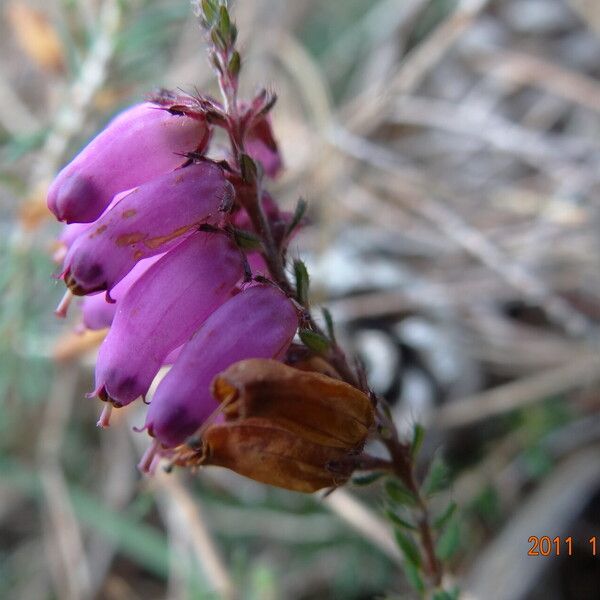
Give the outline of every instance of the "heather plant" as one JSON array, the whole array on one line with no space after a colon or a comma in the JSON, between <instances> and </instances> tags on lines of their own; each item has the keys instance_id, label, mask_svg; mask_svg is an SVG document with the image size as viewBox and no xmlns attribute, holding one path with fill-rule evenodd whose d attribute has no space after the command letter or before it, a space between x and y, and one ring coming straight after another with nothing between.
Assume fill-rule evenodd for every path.
<instances>
[{"instance_id":1,"label":"heather plant","mask_svg":"<svg viewBox=\"0 0 600 600\"><path fill-rule=\"evenodd\" d=\"M62 262L61 276L68 289L56 312L64 317L73 296L83 296L83 327L93 329L109 328L97 357L95 396L105 403L97 425L108 427L111 411L145 398L161 366L172 365L152 396L143 431L152 438L139 466L150 475L162 463L166 468L222 466L257 481L300 492L333 491L353 478L358 485L384 478L385 511L402 552L407 576L419 595L439 600L458 596L445 579L445 562L457 546L454 504L433 516L427 499L445 484L444 467L435 463L426 476L417 476L415 464L425 431L417 424L410 439L401 438L385 401L373 394L361 365L349 358L337 341L333 319L326 309L318 320L310 303L309 274L302 260L288 260L288 242L305 223L306 202L299 201L293 214L283 212L267 188L284 166L269 117L277 96L263 88L250 100L237 97L242 60L236 45L237 31L225 2L205 0L194 6L208 41L209 58L219 82L221 99L201 93L161 90L119 116L58 174L48 193L48 207L65 226L56 258ZM217 129L225 133L230 145L224 155L211 143ZM386 456L374 455L369 450L372 440L386 447Z\"/></svg>"}]
</instances>

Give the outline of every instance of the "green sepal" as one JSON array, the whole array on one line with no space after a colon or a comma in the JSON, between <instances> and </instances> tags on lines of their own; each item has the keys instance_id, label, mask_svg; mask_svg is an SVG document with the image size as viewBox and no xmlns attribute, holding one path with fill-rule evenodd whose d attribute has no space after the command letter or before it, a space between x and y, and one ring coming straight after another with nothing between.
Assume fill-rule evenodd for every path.
<instances>
[{"instance_id":1,"label":"green sepal","mask_svg":"<svg viewBox=\"0 0 600 600\"><path fill-rule=\"evenodd\" d=\"M414 459L417 456L422 446L424 440L425 432L424 428L420 423L416 423L414 427L413 433L413 437L411 445L411 454Z\"/></svg>"},{"instance_id":2,"label":"green sepal","mask_svg":"<svg viewBox=\"0 0 600 600\"><path fill-rule=\"evenodd\" d=\"M258 171L257 166L255 162L249 155L242 153L239 157L241 174L244 181L249 184L253 184L256 182L258 175Z\"/></svg>"},{"instance_id":3,"label":"green sepal","mask_svg":"<svg viewBox=\"0 0 600 600\"><path fill-rule=\"evenodd\" d=\"M395 479L391 479L386 482L385 489L388 496L393 503L404 506L405 505L415 507L418 503L414 495L408 489Z\"/></svg>"},{"instance_id":4,"label":"green sepal","mask_svg":"<svg viewBox=\"0 0 600 600\"><path fill-rule=\"evenodd\" d=\"M375 471L361 475L357 475L353 476L352 481L353 484L359 486L365 486L370 485L378 480L386 474L383 472L379 472Z\"/></svg>"},{"instance_id":5,"label":"green sepal","mask_svg":"<svg viewBox=\"0 0 600 600\"><path fill-rule=\"evenodd\" d=\"M231 23L228 10L225 5L221 5L219 9L218 29L220 34L225 42L229 45L231 38Z\"/></svg>"},{"instance_id":6,"label":"green sepal","mask_svg":"<svg viewBox=\"0 0 600 600\"><path fill-rule=\"evenodd\" d=\"M239 75L241 67L241 59L240 55L238 51L234 51L229 61L228 70L231 74L235 76Z\"/></svg>"},{"instance_id":7,"label":"green sepal","mask_svg":"<svg viewBox=\"0 0 600 600\"><path fill-rule=\"evenodd\" d=\"M206 22L211 27L215 22L217 14L217 3L213 0L202 0L201 6L202 8L202 14Z\"/></svg>"},{"instance_id":8,"label":"green sepal","mask_svg":"<svg viewBox=\"0 0 600 600\"><path fill-rule=\"evenodd\" d=\"M448 525L446 529L440 537L436 545L436 554L440 560L445 561L451 558L455 554L459 547L460 543L460 526L458 520L454 518Z\"/></svg>"},{"instance_id":9,"label":"green sepal","mask_svg":"<svg viewBox=\"0 0 600 600\"><path fill-rule=\"evenodd\" d=\"M323 317L325 321L327 331L329 336L331 340L335 343L336 339L335 334L333 318L330 311L325 307L323 307L322 310Z\"/></svg>"},{"instance_id":10,"label":"green sepal","mask_svg":"<svg viewBox=\"0 0 600 600\"><path fill-rule=\"evenodd\" d=\"M300 329L298 333L301 340L309 349L319 354L325 353L329 349L330 345L329 341L321 335L309 329Z\"/></svg>"},{"instance_id":11,"label":"green sepal","mask_svg":"<svg viewBox=\"0 0 600 600\"><path fill-rule=\"evenodd\" d=\"M236 244L242 249L245 250L254 251L262 248L262 242L260 238L250 231L238 229L233 228L233 233Z\"/></svg>"},{"instance_id":12,"label":"green sepal","mask_svg":"<svg viewBox=\"0 0 600 600\"><path fill-rule=\"evenodd\" d=\"M409 584L421 595L425 592L425 586L423 580L421 576L420 569L410 562L406 560L402 566Z\"/></svg>"},{"instance_id":13,"label":"green sepal","mask_svg":"<svg viewBox=\"0 0 600 600\"><path fill-rule=\"evenodd\" d=\"M458 600L460 595L460 588L456 587L450 591L442 590L436 591L433 596L431 600Z\"/></svg>"},{"instance_id":14,"label":"green sepal","mask_svg":"<svg viewBox=\"0 0 600 600\"><path fill-rule=\"evenodd\" d=\"M298 259L293 262L296 284L296 292L297 300L305 307L308 303L309 287L310 283L308 271L305 264L302 260Z\"/></svg>"},{"instance_id":15,"label":"green sepal","mask_svg":"<svg viewBox=\"0 0 600 600\"><path fill-rule=\"evenodd\" d=\"M435 519L433 523L433 527L438 530L443 528L448 522L454 514L456 512L457 506L456 502L452 501L448 505L442 514Z\"/></svg>"},{"instance_id":16,"label":"green sepal","mask_svg":"<svg viewBox=\"0 0 600 600\"><path fill-rule=\"evenodd\" d=\"M308 204L303 198L300 198L297 203L294 212L292 219L287 227L285 236L288 237L295 229L299 224L303 218L307 210Z\"/></svg>"},{"instance_id":17,"label":"green sepal","mask_svg":"<svg viewBox=\"0 0 600 600\"><path fill-rule=\"evenodd\" d=\"M226 50L227 46L226 42L219 30L217 28L213 28L210 33L211 37L211 40L215 47L216 47L223 51Z\"/></svg>"},{"instance_id":18,"label":"green sepal","mask_svg":"<svg viewBox=\"0 0 600 600\"><path fill-rule=\"evenodd\" d=\"M400 517L398 514L390 509L386 509L385 512L386 516L395 526L412 531L418 529L414 525Z\"/></svg>"},{"instance_id":19,"label":"green sepal","mask_svg":"<svg viewBox=\"0 0 600 600\"><path fill-rule=\"evenodd\" d=\"M235 24L236 23L232 23L231 22L229 31L230 33L229 37L231 46L234 46L236 42L238 33L238 30Z\"/></svg>"},{"instance_id":20,"label":"green sepal","mask_svg":"<svg viewBox=\"0 0 600 600\"><path fill-rule=\"evenodd\" d=\"M418 569L421 564L421 557L418 548L412 539L399 530L395 528L395 539L407 562L409 562Z\"/></svg>"},{"instance_id":21,"label":"green sepal","mask_svg":"<svg viewBox=\"0 0 600 600\"><path fill-rule=\"evenodd\" d=\"M425 495L430 496L448 487L449 481L449 470L445 462L440 457L436 457L431 464L427 475L423 484L423 491Z\"/></svg>"}]
</instances>

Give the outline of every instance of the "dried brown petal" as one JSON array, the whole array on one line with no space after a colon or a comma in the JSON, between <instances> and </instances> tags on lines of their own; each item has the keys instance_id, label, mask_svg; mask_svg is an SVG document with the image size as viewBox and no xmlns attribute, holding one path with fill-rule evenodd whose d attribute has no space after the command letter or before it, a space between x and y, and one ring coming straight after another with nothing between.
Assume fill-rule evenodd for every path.
<instances>
[{"instance_id":1,"label":"dried brown petal","mask_svg":"<svg viewBox=\"0 0 600 600\"><path fill-rule=\"evenodd\" d=\"M185 466L211 465L224 467L260 482L295 491L309 493L325 488L341 485L349 478L354 466L352 459L346 451L313 443L267 418L249 418L239 422L232 422L210 426L203 435L198 448L180 447L176 453L173 463Z\"/></svg>"},{"instance_id":2,"label":"dried brown petal","mask_svg":"<svg viewBox=\"0 0 600 600\"><path fill-rule=\"evenodd\" d=\"M303 439L314 443L353 451L361 448L373 423L374 413L371 401L364 393L346 383L318 373L301 371L274 360L252 359L236 363L215 378L212 385L212 393L219 402L225 403L223 413L227 421L233 422L258 416L287 429Z\"/></svg>"},{"instance_id":3,"label":"dried brown petal","mask_svg":"<svg viewBox=\"0 0 600 600\"><path fill-rule=\"evenodd\" d=\"M310 356L310 357L290 363L290 366L302 371L315 372L336 379L341 380L341 377L334 367L327 361L323 358L318 356Z\"/></svg>"}]
</instances>

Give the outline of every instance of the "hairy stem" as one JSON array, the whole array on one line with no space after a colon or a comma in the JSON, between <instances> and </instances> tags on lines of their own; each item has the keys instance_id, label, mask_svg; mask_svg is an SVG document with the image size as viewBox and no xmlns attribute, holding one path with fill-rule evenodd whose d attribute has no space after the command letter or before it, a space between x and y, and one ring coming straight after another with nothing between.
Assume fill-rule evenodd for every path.
<instances>
[{"instance_id":1,"label":"hairy stem","mask_svg":"<svg viewBox=\"0 0 600 600\"><path fill-rule=\"evenodd\" d=\"M262 253L274 281L290 296L294 295L294 288L285 269L285 258L283 249L277 244L262 205L262 177L258 170L249 176L244 164L246 158L244 140L248 121L240 112L237 98L239 67L239 57L235 48L235 36L230 36L226 45L213 45L211 52L218 76L229 136L239 202L243 205L262 244ZM427 577L431 585L436 588L441 585L443 573L442 564L435 555L434 539L427 504L416 478L414 459L409 445L400 441L396 427L388 413L383 409L385 401L374 396L361 376L351 367L344 352L335 340L330 340L330 346L325 356L345 381L371 395L377 408L380 439L388 449L390 461L362 454L360 468L367 470L387 470L394 473L415 499L414 515L419 543ZM313 316L308 301L300 302L302 306L304 323L313 331L324 337L328 338ZM238 58L237 66L231 67L233 54Z\"/></svg>"},{"instance_id":2,"label":"hairy stem","mask_svg":"<svg viewBox=\"0 0 600 600\"><path fill-rule=\"evenodd\" d=\"M425 559L427 567L426 572L433 585L437 587L441 585L443 576L443 566L435 554L434 539L427 503L421 492L415 473L415 465L410 446L400 441L398 437L397 430L392 420L380 408L377 413L384 432L380 438L387 448L391 458L394 472L398 478L413 496L416 502L416 506L413 510L417 525L419 541L421 546L421 552ZM385 401L379 400L379 408Z\"/></svg>"}]
</instances>

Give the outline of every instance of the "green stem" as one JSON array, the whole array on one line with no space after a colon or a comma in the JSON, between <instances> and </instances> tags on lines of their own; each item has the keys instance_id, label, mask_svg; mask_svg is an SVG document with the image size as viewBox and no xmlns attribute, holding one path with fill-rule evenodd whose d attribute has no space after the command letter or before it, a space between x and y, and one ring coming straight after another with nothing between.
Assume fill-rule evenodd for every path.
<instances>
[{"instance_id":1,"label":"green stem","mask_svg":"<svg viewBox=\"0 0 600 600\"><path fill-rule=\"evenodd\" d=\"M415 515L420 545L426 564L426 574L434 587L441 586L443 575L443 566L435 554L434 536L432 531L427 503L421 492L415 475L414 462L409 445L400 442L394 423L380 409L377 414L384 424L389 436L380 438L388 449L393 465L394 472L401 482L412 494L416 502Z\"/></svg>"},{"instance_id":2,"label":"green stem","mask_svg":"<svg viewBox=\"0 0 600 600\"><path fill-rule=\"evenodd\" d=\"M434 542L427 505L420 491L414 472L414 463L409 446L400 442L394 423L379 408L378 415L381 423L385 425L388 435L380 437L390 453L391 462L378 460L366 456L362 459L373 467L381 468L388 466L413 495L416 501L416 520L419 540L426 567L426 574L435 588L441 585L443 572L442 566L435 553ZM262 241L263 255L273 279L287 294L292 295L293 289L285 269L284 259L281 249L276 243L268 220L264 212L261 201L261 182L258 176L252 183L244 182L240 200L247 212L257 233ZM241 157L244 152L244 141L245 133L240 119L237 96L238 84L238 74L230 71L228 67L236 46L232 44L225 48L214 50L218 54L221 67L219 74L219 83L228 120L228 131L236 170L241 178ZM331 339L331 347L327 356L332 365L346 382L360 389L359 379L349 364L344 352L335 341ZM307 301L303 305L306 321L312 330L326 337L312 315ZM379 407L383 401L379 400Z\"/></svg>"}]
</instances>

